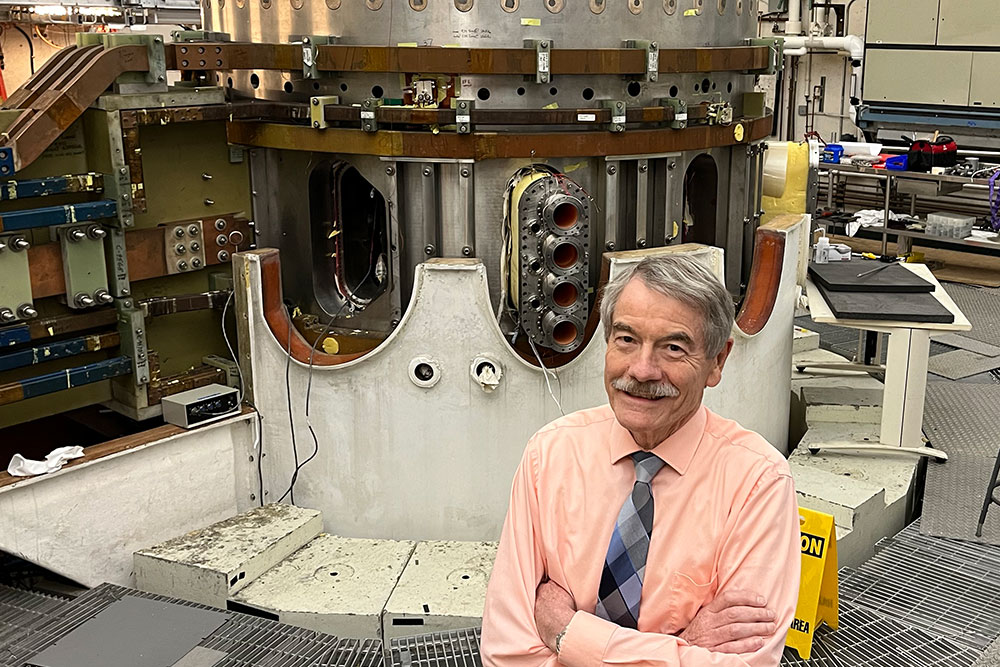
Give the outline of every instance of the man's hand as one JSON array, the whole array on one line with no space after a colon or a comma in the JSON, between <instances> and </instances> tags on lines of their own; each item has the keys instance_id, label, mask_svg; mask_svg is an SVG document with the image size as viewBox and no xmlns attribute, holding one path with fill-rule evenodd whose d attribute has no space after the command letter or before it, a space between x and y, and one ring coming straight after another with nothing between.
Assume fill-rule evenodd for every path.
<instances>
[{"instance_id":1,"label":"man's hand","mask_svg":"<svg viewBox=\"0 0 1000 667\"><path fill-rule=\"evenodd\" d=\"M537 588L534 614L537 630L542 641L551 651L556 652L555 638L562 630L566 628L576 611L575 603L571 595L560 586L552 581L545 580Z\"/></svg>"},{"instance_id":2,"label":"man's hand","mask_svg":"<svg viewBox=\"0 0 1000 667\"><path fill-rule=\"evenodd\" d=\"M736 654L754 652L764 645L765 638L775 633L775 613L766 607L766 600L757 594L746 591L727 591L717 597L709 604L701 609L685 630L678 636L691 644L717 652Z\"/></svg>"}]
</instances>

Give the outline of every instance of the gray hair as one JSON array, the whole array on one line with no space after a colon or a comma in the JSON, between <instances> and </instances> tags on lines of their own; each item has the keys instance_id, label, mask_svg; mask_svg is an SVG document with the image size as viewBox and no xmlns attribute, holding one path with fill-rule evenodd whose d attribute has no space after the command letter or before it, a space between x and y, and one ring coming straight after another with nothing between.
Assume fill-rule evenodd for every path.
<instances>
[{"instance_id":1,"label":"gray hair","mask_svg":"<svg viewBox=\"0 0 1000 667\"><path fill-rule=\"evenodd\" d=\"M678 301L702 314L703 318L702 334L704 350L711 358L721 352L730 336L734 320L734 302L721 281L708 269L694 259L682 255L669 254L652 257L647 257L621 271L604 286L600 307L600 317L607 341L611 337L614 312L619 299L627 284L634 278L638 278L649 288Z\"/></svg>"}]
</instances>

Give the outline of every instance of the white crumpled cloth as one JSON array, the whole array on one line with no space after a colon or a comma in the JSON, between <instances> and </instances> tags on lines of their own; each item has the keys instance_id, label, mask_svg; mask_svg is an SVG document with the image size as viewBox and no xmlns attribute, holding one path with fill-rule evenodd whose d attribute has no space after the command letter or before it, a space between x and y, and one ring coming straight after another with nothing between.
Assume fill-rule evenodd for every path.
<instances>
[{"instance_id":1,"label":"white crumpled cloth","mask_svg":"<svg viewBox=\"0 0 1000 667\"><path fill-rule=\"evenodd\" d=\"M847 235L853 237L861 227L880 226L884 224L885 218L885 210L862 210L854 213L854 220L847 225ZM906 216L890 211L890 221L896 221L906 218Z\"/></svg>"},{"instance_id":2,"label":"white crumpled cloth","mask_svg":"<svg viewBox=\"0 0 1000 667\"><path fill-rule=\"evenodd\" d=\"M19 454L15 454L8 465L7 472L13 476L30 476L48 473L59 470L67 461L84 456L82 446L68 446L55 449L47 455L44 461L33 460L27 459Z\"/></svg>"}]
</instances>

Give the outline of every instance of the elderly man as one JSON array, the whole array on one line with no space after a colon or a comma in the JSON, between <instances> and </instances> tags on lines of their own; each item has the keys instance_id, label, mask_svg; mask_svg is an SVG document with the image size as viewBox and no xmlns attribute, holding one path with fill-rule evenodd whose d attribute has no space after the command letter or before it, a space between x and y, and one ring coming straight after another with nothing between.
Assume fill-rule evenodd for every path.
<instances>
[{"instance_id":1,"label":"elderly man","mask_svg":"<svg viewBox=\"0 0 1000 667\"><path fill-rule=\"evenodd\" d=\"M607 341L604 381L610 405L574 413L545 426L529 441L514 480L510 505L486 599L481 648L484 665L504 667L627 665L692 667L701 665L778 666L797 600L800 559L797 503L787 461L761 437L701 406L704 388L717 386L732 346L733 302L722 284L697 262L678 255L644 259L607 284L601 304L601 318Z\"/></svg>"}]
</instances>

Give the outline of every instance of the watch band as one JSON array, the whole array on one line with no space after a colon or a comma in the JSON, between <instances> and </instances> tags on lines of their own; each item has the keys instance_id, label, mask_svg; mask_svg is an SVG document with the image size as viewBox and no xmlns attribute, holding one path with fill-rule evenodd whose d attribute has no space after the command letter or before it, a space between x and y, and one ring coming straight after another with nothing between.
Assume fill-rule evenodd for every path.
<instances>
[{"instance_id":1,"label":"watch band","mask_svg":"<svg viewBox=\"0 0 1000 667\"><path fill-rule=\"evenodd\" d=\"M568 629L568 625L557 634L554 641L557 655L561 653L561 646Z\"/></svg>"}]
</instances>

